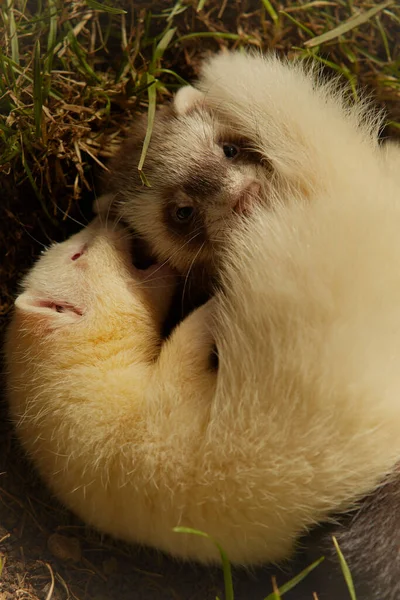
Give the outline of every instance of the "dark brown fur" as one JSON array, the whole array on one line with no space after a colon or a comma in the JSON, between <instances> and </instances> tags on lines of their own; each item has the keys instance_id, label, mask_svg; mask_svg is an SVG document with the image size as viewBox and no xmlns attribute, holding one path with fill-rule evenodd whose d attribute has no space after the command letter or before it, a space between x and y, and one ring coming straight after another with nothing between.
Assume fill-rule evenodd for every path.
<instances>
[{"instance_id":1,"label":"dark brown fur","mask_svg":"<svg viewBox=\"0 0 400 600\"><path fill-rule=\"evenodd\" d=\"M147 125L146 115L139 117L134 127L116 155L109 163L110 175L103 182L104 191L112 201L105 209L117 219L122 219L138 237L144 241L148 257L143 257L145 265L149 260L169 262L183 278L180 287L183 296L174 303L175 317L183 317L212 294L218 271L219 249L223 246L226 232L238 217L235 209L251 192L246 191L250 182L269 177L269 170L261 165L260 157L252 148L251 142L240 137L216 119L213 113L201 103L192 107L184 114L178 114L173 105L163 107L157 111L151 138L144 165L144 172L151 187L144 185L138 171L138 167ZM189 206L193 208L193 217L185 223L176 218L176 209ZM225 144L234 144L241 150L232 160L226 157L223 150Z\"/></svg>"},{"instance_id":2,"label":"dark brown fur","mask_svg":"<svg viewBox=\"0 0 400 600\"><path fill-rule=\"evenodd\" d=\"M398 600L400 596L400 475L398 471L374 491L360 502L356 511L337 516L336 524L318 527L310 537L304 540L304 545L309 549L303 562L310 563L323 555L326 557L325 562L312 574L309 584L315 581L314 589L318 589L318 600L336 600L349 597L331 536L335 536L348 565L354 582L357 597L361 600Z\"/></svg>"},{"instance_id":3,"label":"dark brown fur","mask_svg":"<svg viewBox=\"0 0 400 600\"><path fill-rule=\"evenodd\" d=\"M179 119L173 108L164 106L157 112L150 146L146 156L144 171L152 189L158 196L163 206L162 215L166 233L176 242L185 243L182 253L186 251L186 243L194 252L198 252L203 245L211 242L207 231L206 220L207 214L213 210L213 205L223 209L227 199L216 200L223 195L223 181L227 176L226 158L222 157L217 160L199 154L198 160L189 162L189 158L184 157L180 166L174 164L170 169L165 169L165 150L160 149L160 141L169 137L174 129L179 126ZM111 175L103 181L105 192L113 194L112 213L120 216L121 206L127 204L132 197L147 197L149 189L144 185L137 168L139 162L146 130L147 120L145 115L140 117L109 166ZM223 135L218 134L218 144L224 142L237 145L241 148L240 156L234 161L240 165L260 165L260 157L251 147L251 142L230 132ZM171 216L173 207L180 203L187 204L188 198L190 203L196 207L196 217L188 224L177 223ZM200 254L195 260L213 272L214 265L209 265L207 251L204 258ZM200 111L195 108L189 112L193 116ZM131 228L135 231L135 225L131 222Z\"/></svg>"}]
</instances>

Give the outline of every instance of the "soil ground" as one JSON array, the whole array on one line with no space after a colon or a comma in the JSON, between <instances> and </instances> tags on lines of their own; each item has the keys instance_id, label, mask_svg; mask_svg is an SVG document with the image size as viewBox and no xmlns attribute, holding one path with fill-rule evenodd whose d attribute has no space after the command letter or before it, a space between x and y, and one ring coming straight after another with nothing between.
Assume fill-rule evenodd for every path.
<instances>
[{"instance_id":1,"label":"soil ground","mask_svg":"<svg viewBox=\"0 0 400 600\"><path fill-rule=\"evenodd\" d=\"M7 422L3 421L1 433L0 488L0 555L3 565L0 580L0 600L214 600L217 596L222 600L224 596L223 574L220 569L179 562L151 549L129 546L101 536L87 527L51 497L22 453ZM272 576L276 577L277 585L282 585L312 561L303 557L289 567L267 567L250 570L234 570L235 600L263 600L272 590ZM347 597L342 577L332 565L322 563L303 583L284 596L289 600L314 600L313 592L318 592L318 600L341 600Z\"/></svg>"}]
</instances>

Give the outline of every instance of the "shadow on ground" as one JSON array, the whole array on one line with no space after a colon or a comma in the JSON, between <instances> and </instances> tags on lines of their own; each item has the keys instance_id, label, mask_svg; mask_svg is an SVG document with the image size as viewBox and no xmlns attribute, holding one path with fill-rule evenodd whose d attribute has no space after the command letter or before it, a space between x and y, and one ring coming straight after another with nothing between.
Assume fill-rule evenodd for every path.
<instances>
[{"instance_id":1,"label":"shadow on ground","mask_svg":"<svg viewBox=\"0 0 400 600\"><path fill-rule=\"evenodd\" d=\"M208 568L179 562L150 549L129 546L101 536L88 528L53 499L38 478L19 447L3 410L1 431L0 488L0 548L3 567L0 583L0 600L30 599L35 600L64 600L68 599L93 600L212 600L225 598L222 570L215 568ZM251 570L234 570L235 600L263 600L272 590L271 578L275 575L278 585L282 585L311 561L304 556L289 568L268 567ZM313 600L313 592L317 592L319 600L334 598L341 600L347 596L339 575L334 576L323 562L301 585L285 595L285 600ZM333 580L337 586L333 595Z\"/></svg>"}]
</instances>

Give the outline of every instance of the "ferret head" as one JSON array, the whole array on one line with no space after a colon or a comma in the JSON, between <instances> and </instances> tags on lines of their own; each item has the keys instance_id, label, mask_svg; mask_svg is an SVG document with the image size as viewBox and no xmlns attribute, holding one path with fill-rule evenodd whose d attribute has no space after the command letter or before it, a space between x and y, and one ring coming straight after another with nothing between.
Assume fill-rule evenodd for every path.
<instances>
[{"instance_id":1,"label":"ferret head","mask_svg":"<svg viewBox=\"0 0 400 600\"><path fill-rule=\"evenodd\" d=\"M111 210L131 226L150 246L150 250L158 260L167 261L181 273L186 273L195 265L209 266L214 270L219 248L237 218L251 211L253 203L261 196L262 188L268 184L268 172L249 141L233 133L233 129L228 123L216 118L216 114L207 105L207 97L190 86L186 86L177 93L172 106L160 108L156 115L151 139L144 165L144 172L151 188L143 184L137 169L146 132L146 117L139 119L136 128L110 166L111 176L109 189L103 210L107 212L111 201Z\"/></svg>"},{"instance_id":2,"label":"ferret head","mask_svg":"<svg viewBox=\"0 0 400 600\"><path fill-rule=\"evenodd\" d=\"M23 282L23 292L16 298L14 322L24 341L21 346L37 345L47 356L54 356L73 350L77 353L86 353L89 361L91 352L98 352L110 342L112 353L124 337L129 341L130 330L135 341L131 349L140 357L140 349L137 344L141 328L145 332L143 342L143 353L149 345L149 335L157 336L172 294L174 279L167 268L152 267L145 271L138 271L132 264L129 235L121 228L106 228L96 222L63 243L55 244L45 251Z\"/></svg>"}]
</instances>

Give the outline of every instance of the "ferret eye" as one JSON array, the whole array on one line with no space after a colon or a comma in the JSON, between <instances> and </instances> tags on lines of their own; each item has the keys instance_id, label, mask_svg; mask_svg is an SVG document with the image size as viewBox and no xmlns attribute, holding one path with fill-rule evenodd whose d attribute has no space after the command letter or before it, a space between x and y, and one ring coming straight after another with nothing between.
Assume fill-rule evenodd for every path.
<instances>
[{"instance_id":1,"label":"ferret eye","mask_svg":"<svg viewBox=\"0 0 400 600\"><path fill-rule=\"evenodd\" d=\"M239 148L236 145L232 144L223 144L223 150L226 157L226 158L231 159L235 157L236 157L239 152Z\"/></svg>"},{"instance_id":2,"label":"ferret eye","mask_svg":"<svg viewBox=\"0 0 400 600\"><path fill-rule=\"evenodd\" d=\"M177 221L182 222L186 222L190 221L194 214L194 208L191 206L183 206L177 208L174 215Z\"/></svg>"}]
</instances>

